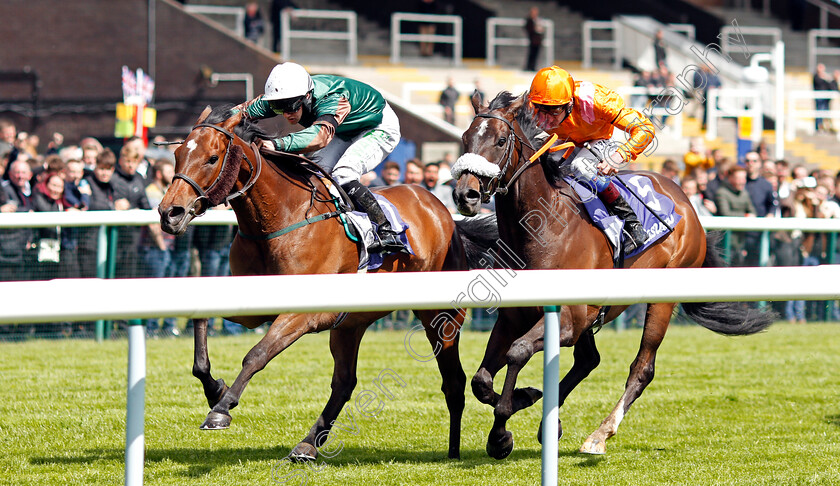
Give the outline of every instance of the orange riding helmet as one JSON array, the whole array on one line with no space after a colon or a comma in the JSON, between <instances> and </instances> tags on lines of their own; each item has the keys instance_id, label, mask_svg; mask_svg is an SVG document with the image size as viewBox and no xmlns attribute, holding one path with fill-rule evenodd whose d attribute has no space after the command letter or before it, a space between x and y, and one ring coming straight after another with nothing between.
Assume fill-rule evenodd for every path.
<instances>
[{"instance_id":1,"label":"orange riding helmet","mask_svg":"<svg viewBox=\"0 0 840 486\"><path fill-rule=\"evenodd\" d=\"M532 81L530 88L530 101L535 104L553 106L566 105L572 102L574 95L575 83L572 77L568 72L561 68L556 66L552 66L544 68L537 72Z\"/></svg>"}]
</instances>

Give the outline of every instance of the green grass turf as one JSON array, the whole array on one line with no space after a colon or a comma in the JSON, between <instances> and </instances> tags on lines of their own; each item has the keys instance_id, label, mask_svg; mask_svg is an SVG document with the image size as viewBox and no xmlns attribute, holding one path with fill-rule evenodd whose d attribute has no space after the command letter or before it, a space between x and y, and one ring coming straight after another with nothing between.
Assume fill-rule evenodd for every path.
<instances>
[{"instance_id":1,"label":"green grass turf","mask_svg":"<svg viewBox=\"0 0 840 486\"><path fill-rule=\"evenodd\" d=\"M698 485L840 485L840 328L836 324L776 325L763 334L744 338L726 338L694 326L671 326L658 356L656 378L623 421L617 436L608 441L606 456L585 456L576 451L618 400L641 336L638 328L619 333L606 329L597 336L602 365L573 393L560 413L566 433L559 445L559 484L614 485L687 484ZM540 484L540 447L535 438L541 412L540 404L517 414L508 422L516 441L514 453L502 462L489 458L484 450L493 412L467 394L460 462L446 459L448 419L435 363L416 363L403 348L404 331L369 333L363 340L357 389L377 390L370 382L385 368L395 371L406 382L405 388L391 387L394 395L373 419L354 413L356 433L336 429L334 449L344 447L318 470L282 462L287 452L306 434L328 397L332 363L325 334L305 336L261 371L246 389L229 430L206 432L198 429L208 410L199 383L191 376L192 344L191 339L157 339L148 341L145 481L151 485L206 484L279 484L271 478L301 473L286 484L354 485L433 485ZM5 388L0 404L0 484L123 484L127 341L118 339L100 344L84 340L34 340L0 344L0 372ZM231 383L244 355L260 336L210 338L213 373ZM479 364L489 334L466 332L462 339L462 360L469 379ZM541 387L541 353L521 373L519 385ZM562 350L561 370L568 368L570 351Z\"/></svg>"}]
</instances>

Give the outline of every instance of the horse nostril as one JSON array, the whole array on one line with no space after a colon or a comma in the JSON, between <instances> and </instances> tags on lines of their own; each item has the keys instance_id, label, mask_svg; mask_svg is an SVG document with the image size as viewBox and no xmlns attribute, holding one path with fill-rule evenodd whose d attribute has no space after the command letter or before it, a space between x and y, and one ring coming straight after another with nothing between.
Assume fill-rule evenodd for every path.
<instances>
[{"instance_id":1,"label":"horse nostril","mask_svg":"<svg viewBox=\"0 0 840 486\"><path fill-rule=\"evenodd\" d=\"M474 189L468 189L465 195L465 199L469 201L476 201L480 199L480 192Z\"/></svg>"},{"instance_id":2,"label":"horse nostril","mask_svg":"<svg viewBox=\"0 0 840 486\"><path fill-rule=\"evenodd\" d=\"M186 213L185 207L177 206L172 206L163 215L167 222L177 222L183 219Z\"/></svg>"}]
</instances>

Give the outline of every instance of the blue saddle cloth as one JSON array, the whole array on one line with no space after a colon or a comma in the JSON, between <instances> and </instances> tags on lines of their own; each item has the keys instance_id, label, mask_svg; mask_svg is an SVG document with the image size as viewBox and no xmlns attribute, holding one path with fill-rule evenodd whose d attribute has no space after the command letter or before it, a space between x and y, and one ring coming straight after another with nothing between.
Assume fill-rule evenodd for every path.
<instances>
[{"instance_id":1,"label":"blue saddle cloth","mask_svg":"<svg viewBox=\"0 0 840 486\"><path fill-rule=\"evenodd\" d=\"M619 176L624 185L616 183L615 185L634 211L647 233L647 238L644 244L624 257L632 257L644 251L671 231L650 211L654 211L673 229L682 217L675 212L675 204L671 199L655 191L649 177L635 174L623 174ZM609 213L604 204L591 190L589 186L581 184L572 177L566 176L565 180L575 191L580 198L590 217L596 225L603 230L612 244L617 256L624 238L623 229L624 221ZM629 194L625 186L631 188L636 196ZM639 200L640 198L650 209L649 211Z\"/></svg>"}]
</instances>

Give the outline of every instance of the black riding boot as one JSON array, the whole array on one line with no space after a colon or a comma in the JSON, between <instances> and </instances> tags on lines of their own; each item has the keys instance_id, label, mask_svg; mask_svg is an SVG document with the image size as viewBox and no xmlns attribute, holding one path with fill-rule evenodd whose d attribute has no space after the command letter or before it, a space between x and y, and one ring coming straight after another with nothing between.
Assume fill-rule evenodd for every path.
<instances>
[{"instance_id":1,"label":"black riding boot","mask_svg":"<svg viewBox=\"0 0 840 486\"><path fill-rule=\"evenodd\" d=\"M627 202L620 194L610 203L604 202L610 213L624 220L624 230L626 237L624 240L623 249L625 254L629 254L644 244L647 239L647 234L636 215Z\"/></svg>"},{"instance_id":2,"label":"black riding boot","mask_svg":"<svg viewBox=\"0 0 840 486\"><path fill-rule=\"evenodd\" d=\"M366 212L372 222L376 224L378 228L377 233L378 241L375 241L367 250L372 253L391 252L397 252L402 251L408 254L408 251L399 239L398 233L394 231L381 208L373 195L368 188L358 181L352 181L342 185L342 189L346 192L353 202L357 209Z\"/></svg>"}]
</instances>

